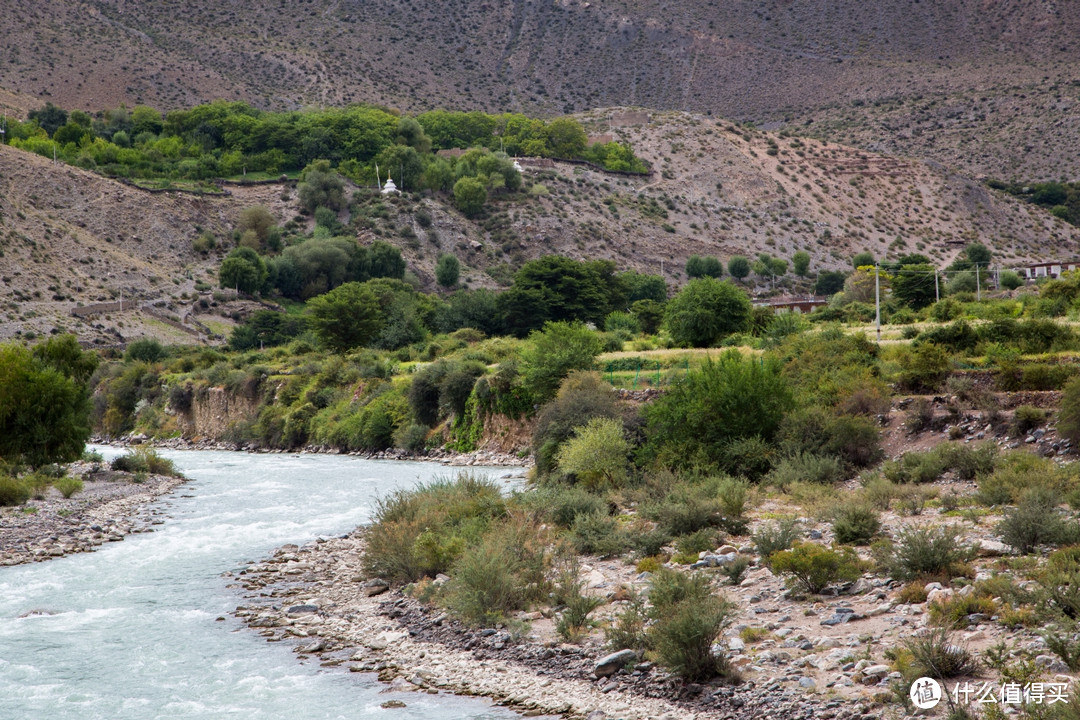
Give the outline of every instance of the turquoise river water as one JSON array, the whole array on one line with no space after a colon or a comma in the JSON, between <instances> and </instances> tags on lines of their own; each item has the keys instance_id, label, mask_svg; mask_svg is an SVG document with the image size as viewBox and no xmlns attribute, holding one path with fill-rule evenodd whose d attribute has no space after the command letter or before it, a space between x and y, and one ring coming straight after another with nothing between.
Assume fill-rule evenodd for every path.
<instances>
[{"instance_id":1,"label":"turquoise river water","mask_svg":"<svg viewBox=\"0 0 1080 720\"><path fill-rule=\"evenodd\" d=\"M244 601L221 574L263 557L279 546L347 532L368 519L378 495L453 471L433 463L371 461L348 456L257 454L208 451L164 451L191 480L159 503L167 519L151 533L136 534L88 554L79 554L30 565L0 568L0 720L149 720L159 718L273 720L341 720L361 718L396 720L507 720L518 716L479 700L440 695L382 693L385 687L372 677L299 662L288 645L267 642L228 614ZM381 709L387 699L405 700L405 709ZM486 469L494 477L510 475L506 469ZM111 448L97 448L109 457L119 452Z\"/></svg>"}]
</instances>

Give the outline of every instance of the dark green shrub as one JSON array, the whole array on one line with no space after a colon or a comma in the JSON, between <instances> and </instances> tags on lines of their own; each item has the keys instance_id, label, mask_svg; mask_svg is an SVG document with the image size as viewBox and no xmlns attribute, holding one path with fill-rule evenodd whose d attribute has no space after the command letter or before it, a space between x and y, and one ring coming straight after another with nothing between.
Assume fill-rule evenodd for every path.
<instances>
[{"instance_id":1,"label":"dark green shrub","mask_svg":"<svg viewBox=\"0 0 1080 720\"><path fill-rule=\"evenodd\" d=\"M660 618L676 605L685 602L698 602L712 595L712 587L709 578L702 574L689 574L667 568L661 567L653 576L649 593L649 600L652 605L650 613L654 619Z\"/></svg>"},{"instance_id":2,"label":"dark green shrub","mask_svg":"<svg viewBox=\"0 0 1080 720\"><path fill-rule=\"evenodd\" d=\"M1058 418L1057 428L1060 435L1072 441L1074 444L1080 442L1080 377L1072 380L1064 387Z\"/></svg>"},{"instance_id":3,"label":"dark green shrub","mask_svg":"<svg viewBox=\"0 0 1080 720\"><path fill-rule=\"evenodd\" d=\"M1062 497L1066 495L1070 485L1070 478L1068 473L1051 460L1026 452L1012 452L1003 456L991 474L984 474L977 477L978 489L975 495L976 501L988 506L1016 504L1029 492L1036 489L1046 489L1053 497Z\"/></svg>"},{"instance_id":4,"label":"dark green shrub","mask_svg":"<svg viewBox=\"0 0 1080 720\"><path fill-rule=\"evenodd\" d=\"M655 529L642 532L633 533L631 536L631 544L639 556L643 558L647 558L656 556L660 554L665 546L669 544L672 538L670 534L661 529Z\"/></svg>"},{"instance_id":5,"label":"dark green shrub","mask_svg":"<svg viewBox=\"0 0 1080 720\"><path fill-rule=\"evenodd\" d=\"M941 680L972 675L978 671L978 664L969 651L953 642L947 629L942 628L933 630L924 635L911 638L904 642L905 649L912 655L912 673L916 676L932 677Z\"/></svg>"},{"instance_id":6,"label":"dark green shrub","mask_svg":"<svg viewBox=\"0 0 1080 720\"><path fill-rule=\"evenodd\" d=\"M1080 635L1055 630L1051 630L1043 634L1047 647L1060 658L1068 667L1070 671L1075 672L1080 671Z\"/></svg>"},{"instance_id":7,"label":"dark green shrub","mask_svg":"<svg viewBox=\"0 0 1080 720\"><path fill-rule=\"evenodd\" d=\"M623 529L615 518L609 516L605 513L591 513L586 515L582 514L576 517L571 529L571 539L576 550L580 553L597 555L603 557L613 557L625 551L630 546L630 540L627 532Z\"/></svg>"},{"instance_id":8,"label":"dark green shrub","mask_svg":"<svg viewBox=\"0 0 1080 720\"><path fill-rule=\"evenodd\" d=\"M964 570L963 566L973 555L971 548L962 544L958 530L949 526L923 527L908 526L898 532L894 542L875 546L875 553L879 562L893 578L904 581L920 578L950 578Z\"/></svg>"},{"instance_id":9,"label":"dark green shrub","mask_svg":"<svg viewBox=\"0 0 1080 720\"><path fill-rule=\"evenodd\" d=\"M1074 521L1067 520L1058 508L1059 496L1048 488L1036 488L1026 492L1017 506L1007 511L997 530L1003 542L1014 548L1021 554L1029 554L1041 545L1060 545L1080 542L1080 526Z\"/></svg>"},{"instance_id":10,"label":"dark green shrub","mask_svg":"<svg viewBox=\"0 0 1080 720\"><path fill-rule=\"evenodd\" d=\"M22 482L18 478L5 474L0 474L0 506L11 506L22 505L30 499L31 495L30 489Z\"/></svg>"},{"instance_id":11,"label":"dark green shrub","mask_svg":"<svg viewBox=\"0 0 1080 720\"><path fill-rule=\"evenodd\" d=\"M744 359L737 351L724 352L717 362L707 361L700 371L689 373L687 378L645 408L648 442L642 453L677 467L723 465L729 458L728 447L732 441L755 437L768 441L774 437L784 415L793 403L791 390L781 374L779 363L765 359Z\"/></svg>"},{"instance_id":12,"label":"dark green shrub","mask_svg":"<svg viewBox=\"0 0 1080 720\"><path fill-rule=\"evenodd\" d=\"M468 546L477 544L494 521L505 516L507 509L499 487L486 478L462 474L453 479L441 478L412 490L399 490L377 501L373 522L367 532L367 551L362 559L365 572L372 577L381 577L390 582L409 582L447 571Z\"/></svg>"},{"instance_id":13,"label":"dark green shrub","mask_svg":"<svg viewBox=\"0 0 1080 720\"><path fill-rule=\"evenodd\" d=\"M1057 550L1049 555L1047 564L1038 576L1042 605L1051 610L1073 620L1080 619L1080 545Z\"/></svg>"},{"instance_id":14,"label":"dark green shrub","mask_svg":"<svg viewBox=\"0 0 1080 720\"><path fill-rule=\"evenodd\" d=\"M697 554L704 551L709 551L717 547L718 543L718 538L716 532L706 529L702 529L688 535L683 536L675 540L675 544L677 549L680 554Z\"/></svg>"},{"instance_id":15,"label":"dark green shrub","mask_svg":"<svg viewBox=\"0 0 1080 720\"><path fill-rule=\"evenodd\" d=\"M856 556L850 548L844 548L833 550L816 543L804 543L793 546L790 550L779 551L771 556L769 568L775 575L788 575L787 584L805 593L818 594L833 582L854 580L861 575Z\"/></svg>"},{"instance_id":16,"label":"dark green shrub","mask_svg":"<svg viewBox=\"0 0 1080 720\"><path fill-rule=\"evenodd\" d=\"M919 344L930 343L955 353L971 353L979 342L979 337L967 322L958 321L948 325L935 328L921 333L916 343Z\"/></svg>"},{"instance_id":17,"label":"dark green shrub","mask_svg":"<svg viewBox=\"0 0 1080 720\"><path fill-rule=\"evenodd\" d=\"M77 493L82 491L84 487L82 480L72 477L64 477L55 481L53 485L61 494L66 499Z\"/></svg>"},{"instance_id":18,"label":"dark green shrub","mask_svg":"<svg viewBox=\"0 0 1080 720\"><path fill-rule=\"evenodd\" d=\"M769 472L776 456L775 447L758 436L730 440L721 450L721 467L728 473L745 478L753 482L757 482Z\"/></svg>"},{"instance_id":19,"label":"dark green shrub","mask_svg":"<svg viewBox=\"0 0 1080 720\"><path fill-rule=\"evenodd\" d=\"M628 605L616 616L614 622L604 630L607 647L613 651L631 649L640 652L647 648L649 640L646 631L646 625L649 619L645 609L644 601L640 595L634 595L630 600Z\"/></svg>"},{"instance_id":20,"label":"dark green shrub","mask_svg":"<svg viewBox=\"0 0 1080 720\"><path fill-rule=\"evenodd\" d=\"M696 532L705 528L722 527L730 532L735 532L745 525L745 505L748 487L744 484L727 477L711 477L695 483L684 480L676 484L662 499L645 504L640 512L646 517L657 522L661 530L672 536L681 536Z\"/></svg>"},{"instance_id":21,"label":"dark green shrub","mask_svg":"<svg viewBox=\"0 0 1080 720\"><path fill-rule=\"evenodd\" d=\"M793 544L802 534L802 528L797 517L789 516L762 526L752 537L756 549L761 558L764 565L769 566L771 557L777 552L791 548Z\"/></svg>"},{"instance_id":22,"label":"dark green shrub","mask_svg":"<svg viewBox=\"0 0 1080 720\"><path fill-rule=\"evenodd\" d=\"M567 642L577 642L594 623L589 619L590 614L604 602L603 598L583 595L584 584L580 576L580 567L577 556L563 559L555 592L556 601L564 607L556 626L556 631Z\"/></svg>"},{"instance_id":23,"label":"dark green shrub","mask_svg":"<svg viewBox=\"0 0 1080 720\"><path fill-rule=\"evenodd\" d=\"M576 372L569 375L563 382L556 397L542 408L538 414L532 440L538 476L545 477L555 469L558 450L561 444L574 435L574 429L594 418L618 418L619 414L614 393L612 387L603 381L598 374L589 372Z\"/></svg>"},{"instance_id":24,"label":"dark green shrub","mask_svg":"<svg viewBox=\"0 0 1080 720\"><path fill-rule=\"evenodd\" d=\"M603 498L578 486L553 485L536 489L521 498L540 511L546 519L560 527L571 528L578 516L597 514L606 515L608 511L608 504Z\"/></svg>"},{"instance_id":25,"label":"dark green shrub","mask_svg":"<svg viewBox=\"0 0 1080 720\"><path fill-rule=\"evenodd\" d=\"M968 616L974 614L997 615L999 608L992 598L982 595L971 594L966 596L960 595L953 595L946 599L932 603L928 607L930 618L933 623L950 628L963 628L969 625Z\"/></svg>"},{"instance_id":26,"label":"dark green shrub","mask_svg":"<svg viewBox=\"0 0 1080 720\"><path fill-rule=\"evenodd\" d=\"M836 457L815 455L810 453L800 453L781 459L767 476L765 480L784 492L794 482L812 482L824 484L831 484L842 479L844 475L842 463Z\"/></svg>"},{"instance_id":27,"label":"dark green shrub","mask_svg":"<svg viewBox=\"0 0 1080 720\"><path fill-rule=\"evenodd\" d=\"M165 349L158 340L150 338L136 340L129 344L125 352L125 360L132 361L150 363L157 362L166 357L167 353Z\"/></svg>"},{"instance_id":28,"label":"dark green shrub","mask_svg":"<svg viewBox=\"0 0 1080 720\"><path fill-rule=\"evenodd\" d=\"M916 398L911 403L905 413L905 428L909 434L916 435L922 432L933 429L934 415L934 410L933 405L927 398Z\"/></svg>"},{"instance_id":29,"label":"dark green shrub","mask_svg":"<svg viewBox=\"0 0 1080 720\"><path fill-rule=\"evenodd\" d=\"M950 368L949 356L945 351L933 344L924 344L912 348L910 352L902 355L900 361L901 371L898 377L898 382L902 388L912 392L935 392L944 380Z\"/></svg>"},{"instance_id":30,"label":"dark green shrub","mask_svg":"<svg viewBox=\"0 0 1080 720\"><path fill-rule=\"evenodd\" d=\"M394 446L414 453L424 451L426 444L426 440L430 430L427 426L420 424L413 423L413 424L400 426L394 434Z\"/></svg>"},{"instance_id":31,"label":"dark green shrub","mask_svg":"<svg viewBox=\"0 0 1080 720\"><path fill-rule=\"evenodd\" d=\"M1046 413L1039 408L1028 405L1021 405L1016 408L1010 428L1010 432L1015 435L1023 435L1033 430L1041 425L1046 420Z\"/></svg>"},{"instance_id":32,"label":"dark green shrub","mask_svg":"<svg viewBox=\"0 0 1080 720\"><path fill-rule=\"evenodd\" d=\"M720 567L720 573L726 577L730 585L735 586L739 585L743 581L746 572L752 562L747 556L739 555L731 562Z\"/></svg>"},{"instance_id":33,"label":"dark green shrub","mask_svg":"<svg viewBox=\"0 0 1080 720\"><path fill-rule=\"evenodd\" d=\"M131 472L145 472L160 475L179 476L172 461L161 456L153 449L143 446L128 451L125 455L117 456L111 463L111 468L116 471Z\"/></svg>"},{"instance_id":34,"label":"dark green shrub","mask_svg":"<svg viewBox=\"0 0 1080 720\"><path fill-rule=\"evenodd\" d=\"M723 653L714 653L713 644L722 631L730 624L735 614L735 607L726 600L710 595L703 598L683 601L668 609L650 630L650 644L654 647L659 663L674 674L688 681L706 680L713 677L731 675L732 671Z\"/></svg>"},{"instance_id":35,"label":"dark green shrub","mask_svg":"<svg viewBox=\"0 0 1080 720\"><path fill-rule=\"evenodd\" d=\"M845 505L836 512L832 522L834 535L837 541L843 544L865 545L880 531L881 525L877 511L870 507L859 505Z\"/></svg>"},{"instance_id":36,"label":"dark green shrub","mask_svg":"<svg viewBox=\"0 0 1080 720\"><path fill-rule=\"evenodd\" d=\"M446 604L466 622L476 625L491 625L504 619L506 613L527 608L529 604L543 597L547 589L545 574L546 559L543 539L537 528L527 523L511 520L488 533L481 542L466 549L453 566L447 587Z\"/></svg>"}]
</instances>

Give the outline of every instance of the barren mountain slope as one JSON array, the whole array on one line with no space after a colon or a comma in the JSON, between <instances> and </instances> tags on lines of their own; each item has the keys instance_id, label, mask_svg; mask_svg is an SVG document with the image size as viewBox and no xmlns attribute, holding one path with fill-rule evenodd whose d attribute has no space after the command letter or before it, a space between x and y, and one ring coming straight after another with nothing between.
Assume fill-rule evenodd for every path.
<instances>
[{"instance_id":1,"label":"barren mountain slope","mask_svg":"<svg viewBox=\"0 0 1080 720\"><path fill-rule=\"evenodd\" d=\"M565 163L540 168L526 162L526 191L516 196L494 198L485 217L469 221L440 199L407 195L386 200L371 196L370 188L356 189L362 209L382 205L356 233L362 243L381 238L400 246L411 269L427 289L434 289L433 271L437 255L447 251L460 257L470 286L494 285L527 259L551 253L615 260L619 267L664 274L672 284L686 281L682 269L689 254L732 255L765 252L787 259L799 248L812 254L812 270L847 267L854 252L869 250L881 258L922 251L943 266L968 242L984 241L1005 267L1034 259L1065 259L1080 255L1080 231L1036 208L990 190L976 182L918 160L886 157L839 145L758 131L699 115L664 112L645 124L612 128L613 135L629 141L656 170L648 177L621 176ZM0 274L5 302L0 308L0 335L70 328L104 343L150 331L188 342L196 337L153 318L134 319L108 315L82 320L70 316L75 306L124 298L142 305L162 300L160 311L183 321L202 319L205 325L224 332L232 308L213 307L209 291L196 292L196 280L215 286L219 255L194 253L191 242L203 229L217 235L224 252L235 219L244 207L267 205L282 223L297 216L296 193L277 185L231 187L229 197L153 194L7 147L0 147ZM618 108L581 115L586 125L598 131L627 114ZM433 220L430 224L417 219L421 206Z\"/></svg>"},{"instance_id":2,"label":"barren mountain slope","mask_svg":"<svg viewBox=\"0 0 1080 720\"><path fill-rule=\"evenodd\" d=\"M0 86L64 105L92 109L142 102L167 110L215 98L238 98L271 108L370 101L415 111L436 107L562 113L615 104L698 111L759 122L805 124L832 138L933 158L968 172L1038 179L1076 176L1080 131L1077 107L1080 73L1080 3L1043 0L903 0L896 1L806 0L675 2L668 0L577 0L417 2L413 0L308 0L297 3L249 3L191 0L181 3L148 3L129 0L44 0L10 6L0 29Z\"/></svg>"}]
</instances>

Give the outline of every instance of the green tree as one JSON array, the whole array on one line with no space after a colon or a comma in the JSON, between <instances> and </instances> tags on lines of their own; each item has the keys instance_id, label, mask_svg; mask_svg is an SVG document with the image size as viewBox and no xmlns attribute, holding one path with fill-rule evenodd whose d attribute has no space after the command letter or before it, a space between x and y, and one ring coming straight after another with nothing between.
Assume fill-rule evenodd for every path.
<instances>
[{"instance_id":1,"label":"green tree","mask_svg":"<svg viewBox=\"0 0 1080 720\"><path fill-rule=\"evenodd\" d=\"M359 282L349 282L310 300L307 305L311 328L323 345L334 352L343 352L366 345L383 329L384 317L373 291Z\"/></svg>"},{"instance_id":2,"label":"green tree","mask_svg":"<svg viewBox=\"0 0 1080 720\"><path fill-rule=\"evenodd\" d=\"M575 158L581 155L585 150L587 142L587 135L577 121L570 118L562 117L551 121L546 128L546 134L547 146L551 154L556 157L569 158Z\"/></svg>"},{"instance_id":3,"label":"green tree","mask_svg":"<svg viewBox=\"0 0 1080 720\"><path fill-rule=\"evenodd\" d=\"M233 289L247 293L255 293L261 290L268 277L268 272L262 259L253 249L246 247L241 247L233 250L222 263L219 269L219 283L221 287Z\"/></svg>"},{"instance_id":4,"label":"green tree","mask_svg":"<svg viewBox=\"0 0 1080 720\"><path fill-rule=\"evenodd\" d=\"M935 279L933 267L928 264L902 265L891 280L893 296L913 309L918 310L935 302Z\"/></svg>"},{"instance_id":5,"label":"green tree","mask_svg":"<svg viewBox=\"0 0 1080 720\"><path fill-rule=\"evenodd\" d=\"M446 288L453 288L458 284L460 273L460 263L455 256L448 254L443 254L438 258L435 273L438 284Z\"/></svg>"},{"instance_id":6,"label":"green tree","mask_svg":"<svg viewBox=\"0 0 1080 720\"><path fill-rule=\"evenodd\" d=\"M815 281L814 292L816 295L829 296L841 291L844 287L846 276L842 271L820 271Z\"/></svg>"},{"instance_id":7,"label":"green tree","mask_svg":"<svg viewBox=\"0 0 1080 720\"><path fill-rule=\"evenodd\" d=\"M810 254L801 250L794 253L791 260L794 273L800 277L806 277L808 272L811 259Z\"/></svg>"},{"instance_id":8,"label":"green tree","mask_svg":"<svg viewBox=\"0 0 1080 720\"><path fill-rule=\"evenodd\" d=\"M432 143L431 139L425 133L423 128L415 118L409 117L402 117L397 126L397 144L402 145L409 146L421 155L431 152Z\"/></svg>"},{"instance_id":9,"label":"green tree","mask_svg":"<svg viewBox=\"0 0 1080 720\"><path fill-rule=\"evenodd\" d=\"M160 342L152 338L141 338L130 343L125 350L125 360L130 361L148 363L154 363L160 361L168 354Z\"/></svg>"},{"instance_id":10,"label":"green tree","mask_svg":"<svg viewBox=\"0 0 1080 720\"><path fill-rule=\"evenodd\" d=\"M331 170L329 160L316 160L305 168L301 176L301 181L298 186L299 202L307 211L313 213L317 207L327 207L333 210L340 210L345 206L344 185L341 176Z\"/></svg>"},{"instance_id":11,"label":"green tree","mask_svg":"<svg viewBox=\"0 0 1080 720\"><path fill-rule=\"evenodd\" d=\"M455 178L453 169L449 162L443 158L439 157L430 162L422 174L421 181L423 187L439 192L450 192L454 186Z\"/></svg>"},{"instance_id":12,"label":"green tree","mask_svg":"<svg viewBox=\"0 0 1080 720\"><path fill-rule=\"evenodd\" d=\"M68 113L64 110L55 106L51 102L47 102L45 106L37 110L30 111L27 116L30 120L34 121L51 136L60 128L66 124L68 119Z\"/></svg>"},{"instance_id":13,"label":"green tree","mask_svg":"<svg viewBox=\"0 0 1080 720\"><path fill-rule=\"evenodd\" d=\"M421 187L424 168L422 158L413 147L406 145L390 145L377 155L376 161L383 174L396 179L396 184L400 190L416 191Z\"/></svg>"},{"instance_id":14,"label":"green tree","mask_svg":"<svg viewBox=\"0 0 1080 720\"><path fill-rule=\"evenodd\" d=\"M91 352L83 351L74 335L66 334L53 337L33 347L33 356L43 364L60 372L65 376L80 384L86 384L100 363L97 355Z\"/></svg>"},{"instance_id":15,"label":"green tree","mask_svg":"<svg viewBox=\"0 0 1080 720\"><path fill-rule=\"evenodd\" d=\"M864 251L853 256L852 261L853 268L857 269L862 267L875 265L876 261L872 253L868 251Z\"/></svg>"},{"instance_id":16,"label":"green tree","mask_svg":"<svg viewBox=\"0 0 1080 720\"><path fill-rule=\"evenodd\" d=\"M718 258L711 256L700 256L694 255L689 257L686 264L686 271L688 276L692 278L707 277L720 278L723 273L723 267Z\"/></svg>"},{"instance_id":17,"label":"green tree","mask_svg":"<svg viewBox=\"0 0 1080 720\"><path fill-rule=\"evenodd\" d=\"M550 255L525 263L515 275L514 286L499 297L507 331L520 336L542 326L545 321L574 320L590 322L599 327L610 312L626 307L626 288L612 261L600 260L581 262L562 256Z\"/></svg>"},{"instance_id":18,"label":"green tree","mask_svg":"<svg viewBox=\"0 0 1080 720\"><path fill-rule=\"evenodd\" d=\"M400 250L384 241L376 240L367 248L368 270L371 278L387 278L400 279L404 277L406 264Z\"/></svg>"},{"instance_id":19,"label":"green tree","mask_svg":"<svg viewBox=\"0 0 1080 720\"><path fill-rule=\"evenodd\" d=\"M627 474L629 444L625 436L621 420L600 417L590 420L587 424L576 429L575 436L564 443L558 452L557 461L560 472L575 476L577 480L591 488L618 487L625 481Z\"/></svg>"},{"instance_id":20,"label":"green tree","mask_svg":"<svg viewBox=\"0 0 1080 720\"><path fill-rule=\"evenodd\" d=\"M642 299L632 303L630 307L630 311L637 320L643 332L647 334L653 334L658 331L663 320L664 314L664 305L651 299Z\"/></svg>"},{"instance_id":21,"label":"green tree","mask_svg":"<svg viewBox=\"0 0 1080 720\"><path fill-rule=\"evenodd\" d=\"M75 354L74 338L70 340L60 339L35 348L34 352L13 344L0 346L0 456L8 461L25 463L35 467L43 464L75 460L80 456L90 433L90 417L89 398L86 381L97 359Z\"/></svg>"},{"instance_id":22,"label":"green tree","mask_svg":"<svg viewBox=\"0 0 1080 720\"><path fill-rule=\"evenodd\" d=\"M477 179L473 177L462 177L453 185L453 190L455 205L466 217L473 217L481 212L487 199L487 193L483 184Z\"/></svg>"},{"instance_id":23,"label":"green tree","mask_svg":"<svg viewBox=\"0 0 1080 720\"><path fill-rule=\"evenodd\" d=\"M1010 290L1016 289L1024 285L1024 281L1016 271L1008 270L1004 270L1000 272L1000 283L1002 288Z\"/></svg>"},{"instance_id":24,"label":"green tree","mask_svg":"<svg viewBox=\"0 0 1080 720\"><path fill-rule=\"evenodd\" d=\"M735 350L724 353L716 362L708 361L700 370L689 373L685 380L644 408L647 425L647 442L643 453L678 466L691 466L698 462L718 465L725 461L728 443L756 436L768 442L774 437L785 415L793 406L793 395L777 361L769 358L744 358Z\"/></svg>"},{"instance_id":25,"label":"green tree","mask_svg":"<svg viewBox=\"0 0 1080 720\"><path fill-rule=\"evenodd\" d=\"M249 231L254 233L258 240L260 247L265 245L270 236L271 230L276 227L276 220L270 211L265 206L257 205L243 209L234 228L241 233Z\"/></svg>"},{"instance_id":26,"label":"green tree","mask_svg":"<svg viewBox=\"0 0 1080 720\"><path fill-rule=\"evenodd\" d=\"M635 271L625 271L617 274L617 280L625 286L627 295L626 300L631 303L641 300L652 300L658 303L667 302L667 284L663 277L656 275L639 273Z\"/></svg>"},{"instance_id":27,"label":"green tree","mask_svg":"<svg viewBox=\"0 0 1080 720\"><path fill-rule=\"evenodd\" d=\"M737 255L729 258L728 265L728 273L734 278L740 281L748 276L751 270L751 266L749 260L745 256Z\"/></svg>"},{"instance_id":28,"label":"green tree","mask_svg":"<svg viewBox=\"0 0 1080 720\"><path fill-rule=\"evenodd\" d=\"M548 322L541 331L535 331L528 337L529 343L521 354L524 363L523 378L526 387L541 402L554 396L561 382L571 371L592 369L593 362L601 350L601 343L598 336L579 322Z\"/></svg>"},{"instance_id":29,"label":"green tree","mask_svg":"<svg viewBox=\"0 0 1080 720\"><path fill-rule=\"evenodd\" d=\"M746 294L731 284L711 278L702 278L690 281L667 305L665 315L666 324L674 342L680 346L706 347L712 345L727 335L745 330L748 326L751 310L751 304Z\"/></svg>"}]
</instances>

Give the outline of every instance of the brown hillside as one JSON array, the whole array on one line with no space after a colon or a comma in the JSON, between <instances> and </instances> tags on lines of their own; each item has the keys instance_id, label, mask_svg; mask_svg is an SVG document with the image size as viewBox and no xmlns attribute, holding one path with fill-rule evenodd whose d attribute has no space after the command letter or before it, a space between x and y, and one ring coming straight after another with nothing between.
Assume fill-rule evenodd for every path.
<instances>
[{"instance_id":1,"label":"brown hillside","mask_svg":"<svg viewBox=\"0 0 1080 720\"><path fill-rule=\"evenodd\" d=\"M675 285L686 280L682 270L688 255L771 254L788 259L799 248L812 254L811 270L847 267L853 253L868 249L881 258L922 251L943 266L969 241L985 242L1005 267L1029 260L1070 258L1080 255L1080 230L978 183L922 161L882 156L848 147L758 131L696 114L654 114L647 124L612 128L615 136L631 141L656 170L651 177L627 177L560 162L549 168L525 166L526 190L517 196L494 198L487 216L471 221L437 198L407 195L388 200L372 197L369 187L355 190L368 219L356 225L357 239L365 243L380 237L401 247L411 270L426 288L434 289L434 263L441 252L457 254L465 266L464 278L472 287L503 283L524 260L551 253L615 260L619 267L664 274ZM168 318L221 333L227 332L233 307L196 288L196 281L216 287L216 269L241 209L265 204L283 223L297 215L294 190L278 185L231 187L229 196L150 193L11 148L0 146L0 269L5 297L0 333L7 338L19 332L49 333L55 328L75 330L86 338L108 343L150 332L172 341L192 341L200 335L168 325ZM127 311L78 320L70 314L76 306L119 300L121 292L127 302L156 306L157 316ZM605 129L626 111L608 109L581 116L593 130ZM205 230L219 238L219 251L205 256L192 251L192 240ZM421 206L433 218L429 228L416 218ZM388 214L366 212L381 204Z\"/></svg>"},{"instance_id":2,"label":"brown hillside","mask_svg":"<svg viewBox=\"0 0 1080 720\"><path fill-rule=\"evenodd\" d=\"M931 158L973 174L1036 179L1076 177L1080 130L1080 3L1035 0L906 0L899 2L841 2L837 0L736 0L721 3L656 0L419 3L412 0L307 0L301 3L137 2L130 0L44 0L11 4L0 28L0 86L64 106L95 109L138 102L169 110L216 98L243 99L261 107L285 108L367 101L418 111L438 106L555 114L611 105L632 105L700 112L764 123L785 123L870 149Z\"/></svg>"}]
</instances>

